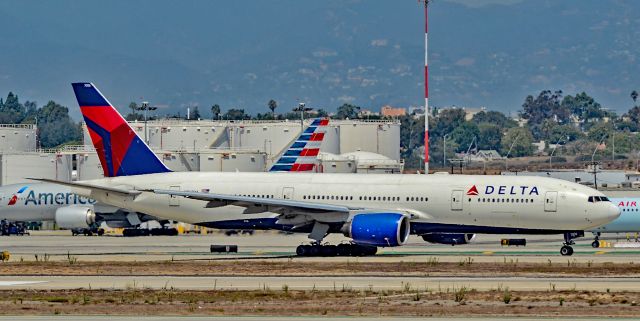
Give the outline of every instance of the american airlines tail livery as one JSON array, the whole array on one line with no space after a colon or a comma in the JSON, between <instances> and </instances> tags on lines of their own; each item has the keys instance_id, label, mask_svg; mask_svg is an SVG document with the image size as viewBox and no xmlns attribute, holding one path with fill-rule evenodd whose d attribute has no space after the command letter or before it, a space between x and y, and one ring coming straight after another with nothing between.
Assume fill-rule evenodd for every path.
<instances>
[{"instance_id":1,"label":"american airlines tail livery","mask_svg":"<svg viewBox=\"0 0 640 321\"><path fill-rule=\"evenodd\" d=\"M74 83L73 88L105 174L105 178L78 182L62 182L45 179L40 180L69 186L78 194L114 206L178 221L216 228L272 229L308 233L311 244L297 246L298 255L358 255L375 254L377 247L393 247L405 244L410 234L437 241L480 233L565 234L565 243L561 249L563 255L572 255L573 235L607 223L621 215L619 209L597 190L570 182L541 177L480 176L454 175L338 174L297 173L291 171L298 157L314 153L301 146L277 162L273 172L261 173L187 172L171 172L136 134L118 112L91 83ZM350 244L330 245L320 243L328 233L341 233L352 239ZM302 142L312 142L315 134L304 134L298 139Z\"/></svg>"}]
</instances>

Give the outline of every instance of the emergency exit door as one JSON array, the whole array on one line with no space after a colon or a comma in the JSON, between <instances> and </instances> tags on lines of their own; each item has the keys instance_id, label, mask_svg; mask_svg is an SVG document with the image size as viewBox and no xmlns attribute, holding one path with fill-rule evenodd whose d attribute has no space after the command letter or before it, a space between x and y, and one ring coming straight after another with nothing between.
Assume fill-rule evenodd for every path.
<instances>
[{"instance_id":1,"label":"emergency exit door","mask_svg":"<svg viewBox=\"0 0 640 321\"><path fill-rule=\"evenodd\" d=\"M463 195L464 195L462 190L453 190L451 196L451 209L455 211L461 211L463 208Z\"/></svg>"},{"instance_id":2,"label":"emergency exit door","mask_svg":"<svg viewBox=\"0 0 640 321\"><path fill-rule=\"evenodd\" d=\"M293 199L294 193L294 188L292 187L283 187L282 196L283 200L284 199L290 200Z\"/></svg>"},{"instance_id":3,"label":"emergency exit door","mask_svg":"<svg viewBox=\"0 0 640 321\"><path fill-rule=\"evenodd\" d=\"M557 196L558 192L546 192L545 197L545 211L550 212L556 212L557 208Z\"/></svg>"}]
</instances>

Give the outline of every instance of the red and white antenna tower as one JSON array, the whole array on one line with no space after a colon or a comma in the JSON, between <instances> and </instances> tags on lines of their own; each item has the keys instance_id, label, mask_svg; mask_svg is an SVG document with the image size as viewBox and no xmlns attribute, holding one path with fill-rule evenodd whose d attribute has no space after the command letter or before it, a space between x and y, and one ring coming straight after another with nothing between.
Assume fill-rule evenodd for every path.
<instances>
[{"instance_id":1,"label":"red and white antenna tower","mask_svg":"<svg viewBox=\"0 0 640 321\"><path fill-rule=\"evenodd\" d=\"M425 25L425 68L424 72L425 98L424 113L425 111L425 122L424 145L424 162L425 174L429 174L429 120L428 87L428 23L428 7L430 0L423 0L424 5Z\"/></svg>"}]
</instances>

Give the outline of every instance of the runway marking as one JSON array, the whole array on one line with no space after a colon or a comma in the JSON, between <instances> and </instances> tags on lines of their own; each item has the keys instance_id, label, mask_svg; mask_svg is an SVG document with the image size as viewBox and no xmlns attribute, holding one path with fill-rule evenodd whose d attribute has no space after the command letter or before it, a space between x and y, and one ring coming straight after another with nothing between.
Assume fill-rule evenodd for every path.
<instances>
[{"instance_id":1,"label":"runway marking","mask_svg":"<svg viewBox=\"0 0 640 321\"><path fill-rule=\"evenodd\" d=\"M483 254L486 255L492 255L496 252L490 251L484 251Z\"/></svg>"},{"instance_id":2,"label":"runway marking","mask_svg":"<svg viewBox=\"0 0 640 321\"><path fill-rule=\"evenodd\" d=\"M597 251L593 254L598 255L602 255L608 253L605 251Z\"/></svg>"},{"instance_id":3,"label":"runway marking","mask_svg":"<svg viewBox=\"0 0 640 321\"><path fill-rule=\"evenodd\" d=\"M46 283L49 281L0 281L0 286L9 286L24 285L37 284Z\"/></svg>"}]
</instances>

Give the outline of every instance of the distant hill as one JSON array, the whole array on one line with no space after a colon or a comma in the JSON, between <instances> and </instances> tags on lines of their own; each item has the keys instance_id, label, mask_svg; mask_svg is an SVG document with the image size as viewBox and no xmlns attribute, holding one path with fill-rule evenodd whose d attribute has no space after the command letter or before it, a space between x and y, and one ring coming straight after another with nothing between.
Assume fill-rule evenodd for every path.
<instances>
[{"instance_id":1,"label":"distant hill","mask_svg":"<svg viewBox=\"0 0 640 321\"><path fill-rule=\"evenodd\" d=\"M65 0L45 2L9 0L0 9L0 96L9 91L17 92L22 100L35 98L41 105L51 98L76 110L69 82L92 81L122 109L143 97L155 104L167 106L161 113L185 112L188 105L198 105L206 116L211 104L218 103L223 108L240 107L254 113L267 111L267 101L272 98L279 102L278 113L288 110L300 100L311 106L333 110L345 101L377 110L383 104L402 106L422 104L423 16L417 1L181 1L159 0L127 1L79 1ZM630 91L640 88L640 1L552 0L482 0L468 1L440 0L431 5L430 28L431 103L436 106L482 106L506 112L519 110L526 94L536 94L543 89L563 89L567 94L585 90L605 106L618 111L627 111L631 106Z\"/></svg>"}]
</instances>

